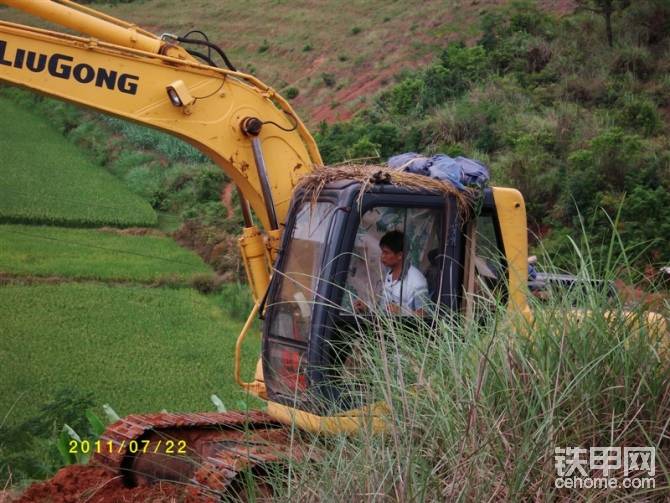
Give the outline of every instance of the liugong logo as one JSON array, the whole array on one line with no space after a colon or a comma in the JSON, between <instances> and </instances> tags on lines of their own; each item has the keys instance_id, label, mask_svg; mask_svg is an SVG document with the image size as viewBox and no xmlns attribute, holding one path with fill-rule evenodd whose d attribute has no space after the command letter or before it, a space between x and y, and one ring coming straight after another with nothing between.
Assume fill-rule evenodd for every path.
<instances>
[{"instance_id":1,"label":"liugong logo","mask_svg":"<svg viewBox=\"0 0 670 503\"><path fill-rule=\"evenodd\" d=\"M132 95L137 94L139 76L119 72L101 67L95 68L87 63L80 63L74 64L74 58L65 54L57 53L49 55L19 48L11 56L7 51L7 42L0 39L0 65L13 67L19 69L26 69L37 74L46 70L48 74L54 77L68 80L72 79L82 84L92 84L98 87L113 90Z\"/></svg>"}]
</instances>

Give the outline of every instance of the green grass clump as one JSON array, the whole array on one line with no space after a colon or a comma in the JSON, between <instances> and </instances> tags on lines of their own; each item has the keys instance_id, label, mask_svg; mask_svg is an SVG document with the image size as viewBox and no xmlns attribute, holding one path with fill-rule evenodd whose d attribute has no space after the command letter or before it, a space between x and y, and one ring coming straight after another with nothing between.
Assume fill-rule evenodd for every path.
<instances>
[{"instance_id":1,"label":"green grass clump","mask_svg":"<svg viewBox=\"0 0 670 503\"><path fill-rule=\"evenodd\" d=\"M285 95L287 99L292 99L296 98L299 94L299 90L297 87L291 86L287 88L286 88L284 92L284 96Z\"/></svg>"},{"instance_id":2,"label":"green grass clump","mask_svg":"<svg viewBox=\"0 0 670 503\"><path fill-rule=\"evenodd\" d=\"M94 164L43 120L5 99L0 99L4 111L0 120L4 125L0 145L3 155L0 165L0 221L9 222L56 224L70 226L97 226L102 225L125 226L154 226L158 219L149 204L130 192L120 181Z\"/></svg>"},{"instance_id":3,"label":"green grass clump","mask_svg":"<svg viewBox=\"0 0 670 503\"><path fill-rule=\"evenodd\" d=\"M196 254L181 247L168 237L157 235L128 235L114 229L78 229L16 225L0 225L0 273L23 276L56 277L84 280L154 282L185 284L196 278L213 278L213 272Z\"/></svg>"},{"instance_id":4,"label":"green grass clump","mask_svg":"<svg viewBox=\"0 0 670 503\"><path fill-rule=\"evenodd\" d=\"M136 287L117 287L89 284L63 284L34 286L6 286L0 289L0 414L6 424L15 424L31 416L61 388L71 388L92 393L97 407L109 402L120 415L163 410L176 411L213 411L210 395L216 393L230 409L240 409L244 396L233 382L233 355L236 337L243 323L227 315L222 298L204 296L192 290ZM243 368L253 369L259 350L251 336Z\"/></svg>"},{"instance_id":5,"label":"green grass clump","mask_svg":"<svg viewBox=\"0 0 670 503\"><path fill-rule=\"evenodd\" d=\"M385 433L375 434L365 428L356 435L337 435L306 440L320 458L318 463L295 463L279 479L280 501L482 501L535 501L539 493L545 501L634 501L662 499L670 490L667 424L670 413L670 334L660 315L652 322L638 305L624 306L619 299L609 296L609 283L593 279L609 280L626 270L628 259L611 249L607 260L595 261L585 249L571 267L580 281L572 290L551 289L542 301L531 297L532 321L510 315L505 304L482 288L475 298L475 314L471 320L442 318L439 322L403 324L398 319L381 315L373 320L369 330L354 333L353 362L339 371L345 391L361 396L367 403L384 402L388 407ZM589 447L656 447L655 488L570 490L556 488L555 447ZM610 475L623 480L623 467ZM588 475L595 478L602 476L596 469Z\"/></svg>"}]
</instances>

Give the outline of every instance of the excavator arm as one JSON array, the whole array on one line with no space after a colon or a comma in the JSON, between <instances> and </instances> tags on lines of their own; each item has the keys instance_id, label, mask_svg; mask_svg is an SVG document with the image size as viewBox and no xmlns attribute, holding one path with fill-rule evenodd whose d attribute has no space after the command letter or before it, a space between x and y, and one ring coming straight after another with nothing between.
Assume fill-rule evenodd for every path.
<instances>
[{"instance_id":1,"label":"excavator arm","mask_svg":"<svg viewBox=\"0 0 670 503\"><path fill-rule=\"evenodd\" d=\"M242 253L254 296L261 298L269 281L269 262L274 255L294 187L300 177L322 162L314 140L289 104L271 88L249 75L200 63L172 37L160 38L129 24L66 0L58 2L50 0L0 0L4 4L21 9L91 36L87 38L0 21L0 80L17 85L164 131L183 139L211 158L236 184L242 196L243 211L248 203L267 233L266 246L248 211L244 211L246 227L241 240Z\"/></svg>"}]
</instances>

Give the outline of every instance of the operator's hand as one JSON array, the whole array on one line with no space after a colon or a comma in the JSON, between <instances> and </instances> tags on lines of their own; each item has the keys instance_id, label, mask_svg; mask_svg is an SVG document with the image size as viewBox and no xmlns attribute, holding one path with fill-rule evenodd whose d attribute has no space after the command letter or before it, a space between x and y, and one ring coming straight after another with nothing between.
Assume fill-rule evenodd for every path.
<instances>
[{"instance_id":1,"label":"operator's hand","mask_svg":"<svg viewBox=\"0 0 670 503\"><path fill-rule=\"evenodd\" d=\"M360 299L356 299L353 303L353 307L355 312L360 313L367 311L367 307L365 303Z\"/></svg>"},{"instance_id":2,"label":"operator's hand","mask_svg":"<svg viewBox=\"0 0 670 503\"><path fill-rule=\"evenodd\" d=\"M400 314L401 310L399 305L395 304L390 304L388 307L389 314L390 313L396 315Z\"/></svg>"}]
</instances>

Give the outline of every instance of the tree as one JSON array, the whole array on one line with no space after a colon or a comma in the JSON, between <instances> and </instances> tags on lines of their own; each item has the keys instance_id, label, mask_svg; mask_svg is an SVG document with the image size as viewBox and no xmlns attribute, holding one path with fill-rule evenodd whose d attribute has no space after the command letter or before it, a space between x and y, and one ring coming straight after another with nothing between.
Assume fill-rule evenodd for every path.
<instances>
[{"instance_id":1,"label":"tree","mask_svg":"<svg viewBox=\"0 0 670 503\"><path fill-rule=\"evenodd\" d=\"M603 16L605 21L607 38L609 46L613 48L613 37L611 17L617 11L622 11L630 6L630 0L576 0L578 6L578 10L586 10Z\"/></svg>"}]
</instances>

